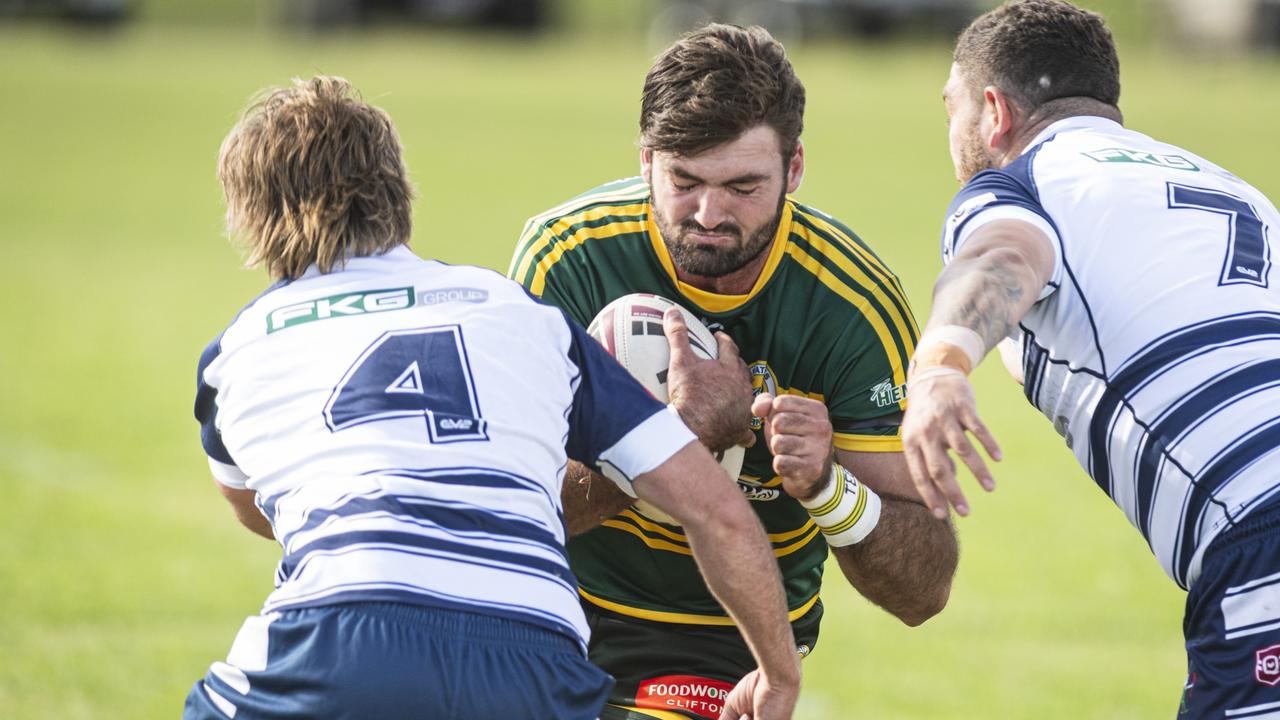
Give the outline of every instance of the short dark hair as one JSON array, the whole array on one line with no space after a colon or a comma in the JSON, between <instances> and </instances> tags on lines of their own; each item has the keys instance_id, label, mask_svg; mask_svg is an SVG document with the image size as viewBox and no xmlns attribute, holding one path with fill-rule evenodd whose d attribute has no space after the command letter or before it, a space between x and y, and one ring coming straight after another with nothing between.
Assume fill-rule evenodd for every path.
<instances>
[{"instance_id":1,"label":"short dark hair","mask_svg":"<svg viewBox=\"0 0 1280 720\"><path fill-rule=\"evenodd\" d=\"M977 18L959 35L953 59L976 89L994 85L1010 96L1016 104L1029 113L1052 100L1071 97L1087 97L1117 107L1120 95L1119 62L1113 38L1102 16L1060 0L1010 0L999 7Z\"/></svg>"},{"instance_id":2,"label":"short dark hair","mask_svg":"<svg viewBox=\"0 0 1280 720\"><path fill-rule=\"evenodd\" d=\"M341 267L348 258L382 253L410 240L412 190L403 160L399 138L387 113L364 102L346 79L318 75L308 80L295 79L291 86L276 88L249 108L223 142L217 170L227 202L228 228L233 235L243 236L249 250L248 265L264 264L273 279L297 279L313 263L324 274Z\"/></svg>"},{"instance_id":3,"label":"short dark hair","mask_svg":"<svg viewBox=\"0 0 1280 720\"><path fill-rule=\"evenodd\" d=\"M782 45L760 26L744 27L724 24L711 24L687 34L659 56L645 78L640 117L641 145L647 149L692 155L730 141L763 122L778 133L784 160L793 154L803 127L805 89L795 74Z\"/></svg>"}]
</instances>

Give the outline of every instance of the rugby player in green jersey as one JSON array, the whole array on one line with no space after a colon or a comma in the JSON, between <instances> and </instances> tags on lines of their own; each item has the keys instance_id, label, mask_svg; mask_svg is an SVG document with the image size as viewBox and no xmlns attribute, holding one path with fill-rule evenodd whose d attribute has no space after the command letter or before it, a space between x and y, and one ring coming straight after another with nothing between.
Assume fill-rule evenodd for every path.
<instances>
[{"instance_id":1,"label":"rugby player in green jersey","mask_svg":"<svg viewBox=\"0 0 1280 720\"><path fill-rule=\"evenodd\" d=\"M750 444L739 482L768 531L783 576L798 651L803 655L815 647L822 610L819 592L827 552L833 552L846 579L862 594L909 625L918 625L944 608L958 557L950 521L933 518L914 488L902 452L898 422L905 407L905 373L918 333L899 281L853 232L829 216L788 197L802 181L804 91L779 43L763 29L712 25L685 36L659 57L645 79L641 112L641 177L606 184L529 220L508 274L585 325L609 302L627 293L651 292L681 303L721 334L722 361L699 363L699 377L672 390L671 402L704 443L717 452L735 444ZM619 680L603 718L715 718L734 682L753 669L751 656L731 620L705 588L681 528L648 516L608 483L579 466L570 468L564 498L571 560L592 631L590 658Z\"/></svg>"}]
</instances>

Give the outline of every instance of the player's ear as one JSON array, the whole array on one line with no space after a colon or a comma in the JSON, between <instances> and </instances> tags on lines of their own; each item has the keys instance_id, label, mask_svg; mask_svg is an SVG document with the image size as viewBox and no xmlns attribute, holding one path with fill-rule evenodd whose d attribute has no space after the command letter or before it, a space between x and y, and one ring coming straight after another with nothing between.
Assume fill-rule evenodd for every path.
<instances>
[{"instance_id":1,"label":"player's ear","mask_svg":"<svg viewBox=\"0 0 1280 720\"><path fill-rule=\"evenodd\" d=\"M1007 149L1013 138L1013 130L1015 119L1016 107L1005 93L995 86L989 86L984 89L983 102L984 124L989 127L986 140L989 148L1000 151Z\"/></svg>"},{"instance_id":2,"label":"player's ear","mask_svg":"<svg viewBox=\"0 0 1280 720\"><path fill-rule=\"evenodd\" d=\"M651 148L640 148L640 161L641 175L646 184L651 184L652 168L652 161L653 157Z\"/></svg>"},{"instance_id":3,"label":"player's ear","mask_svg":"<svg viewBox=\"0 0 1280 720\"><path fill-rule=\"evenodd\" d=\"M804 149L802 141L797 140L796 149L788 163L786 185L786 193L790 194L796 192L800 186L804 172Z\"/></svg>"}]
</instances>

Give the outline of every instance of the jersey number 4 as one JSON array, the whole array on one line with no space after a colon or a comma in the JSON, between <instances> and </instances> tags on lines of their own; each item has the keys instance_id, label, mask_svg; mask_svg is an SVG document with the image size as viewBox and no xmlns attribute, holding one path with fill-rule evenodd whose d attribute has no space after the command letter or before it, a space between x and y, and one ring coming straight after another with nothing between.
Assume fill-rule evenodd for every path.
<instances>
[{"instance_id":1,"label":"jersey number 4","mask_svg":"<svg viewBox=\"0 0 1280 720\"><path fill-rule=\"evenodd\" d=\"M461 330L457 325L386 332L363 352L334 390L324 409L326 423L333 433L364 423L412 417L424 417L431 442L488 441L486 425L481 415Z\"/></svg>"},{"instance_id":2,"label":"jersey number 4","mask_svg":"<svg viewBox=\"0 0 1280 720\"><path fill-rule=\"evenodd\" d=\"M1267 287L1270 264L1270 253L1267 238L1267 228L1251 204L1239 197L1222 191L1182 185L1170 182L1168 186L1168 207L1176 209L1192 209L1226 215L1228 227L1228 247L1220 279L1219 285L1244 283Z\"/></svg>"}]
</instances>

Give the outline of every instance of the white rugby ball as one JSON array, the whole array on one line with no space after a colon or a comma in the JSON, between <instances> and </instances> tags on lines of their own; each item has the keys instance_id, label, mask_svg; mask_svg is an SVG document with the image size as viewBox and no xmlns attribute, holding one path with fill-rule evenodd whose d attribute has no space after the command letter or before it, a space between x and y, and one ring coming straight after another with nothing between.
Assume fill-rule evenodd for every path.
<instances>
[{"instance_id":1,"label":"white rugby ball","mask_svg":"<svg viewBox=\"0 0 1280 720\"><path fill-rule=\"evenodd\" d=\"M661 296L638 293L623 296L606 305L588 326L588 332L659 401L668 403L667 377L670 360L670 347L664 332L662 318L668 308L679 307L688 328L690 345L695 355L704 359L715 359L718 353L717 343L713 333L694 315L686 309ZM743 464L745 449L739 445L715 455L732 480L737 480ZM677 524L675 520L641 499L634 507L642 515L666 524ZM616 469L604 462L602 468L605 475L615 480L622 479Z\"/></svg>"}]
</instances>

